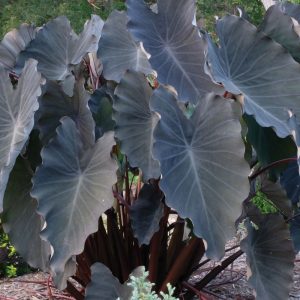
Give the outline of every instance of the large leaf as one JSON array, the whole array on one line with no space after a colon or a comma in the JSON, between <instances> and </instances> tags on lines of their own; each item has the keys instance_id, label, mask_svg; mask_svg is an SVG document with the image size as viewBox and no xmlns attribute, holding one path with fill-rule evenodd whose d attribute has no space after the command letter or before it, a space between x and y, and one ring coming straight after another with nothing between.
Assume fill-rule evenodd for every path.
<instances>
[{"instance_id":1,"label":"large leaf","mask_svg":"<svg viewBox=\"0 0 300 300\"><path fill-rule=\"evenodd\" d=\"M127 155L129 162L132 167L139 167L142 171L144 180L147 180L151 178L158 178L160 174L159 162L152 157L153 131L159 117L154 113L150 111L149 103L152 93L152 89L148 83L145 76L141 73L129 70L124 76L115 91L116 98L114 99L113 110L113 118L116 122L115 135L120 142L121 151Z\"/></svg>"},{"instance_id":2,"label":"large leaf","mask_svg":"<svg viewBox=\"0 0 300 300\"><path fill-rule=\"evenodd\" d=\"M106 132L114 129L115 123L112 118L112 107L113 99L108 91L106 86L102 86L101 88L94 91L89 100L88 104L93 116L94 120L96 124L95 132L96 140L100 137Z\"/></svg>"},{"instance_id":3,"label":"large leaf","mask_svg":"<svg viewBox=\"0 0 300 300\"><path fill-rule=\"evenodd\" d=\"M192 24L195 14L195 0L179 0L175 1L169 0L158 0L158 13L153 12L143 1L127 0L127 4L129 20L128 27L131 32L137 40L142 41L146 51L151 55L150 62L152 66L158 74L158 79L161 83L173 85L177 91L181 101L189 101L196 103L201 95L207 92L215 91L222 92L221 88L212 83L211 79L205 74L204 70L205 56L204 58L205 44L199 35L197 28Z\"/></svg>"},{"instance_id":4,"label":"large leaf","mask_svg":"<svg viewBox=\"0 0 300 300\"><path fill-rule=\"evenodd\" d=\"M249 282L256 291L257 296L256 299L271 300L279 300L288 299L289 293L289 289L293 281L294 251L288 227L283 218L279 215L267 215L263 223L259 224L258 229L256 229L251 225L250 221L246 222L248 234L245 240L242 241L241 246L242 250L246 252L247 256L247 263L251 271Z\"/></svg>"},{"instance_id":5,"label":"large leaf","mask_svg":"<svg viewBox=\"0 0 300 300\"><path fill-rule=\"evenodd\" d=\"M103 65L103 71L104 77L108 80L112 80L119 82L126 71L130 69L141 72L145 74L150 74L152 70L145 53L142 49L139 43L135 42L133 38L127 29L127 17L126 12L113 11L108 18L104 26L99 44L98 55Z\"/></svg>"},{"instance_id":6,"label":"large leaf","mask_svg":"<svg viewBox=\"0 0 300 300\"><path fill-rule=\"evenodd\" d=\"M251 144L254 148L256 152L259 161L262 166L266 166L276 161L296 156L297 150L293 141L291 137L287 137L283 139L278 137L272 128L268 127L262 127L256 122L254 117L244 114L243 118L247 125L248 129L246 138ZM285 165L281 164L275 168L273 168L269 171L274 175L278 175L282 170Z\"/></svg>"},{"instance_id":7,"label":"large leaf","mask_svg":"<svg viewBox=\"0 0 300 300\"><path fill-rule=\"evenodd\" d=\"M10 172L14 165L16 159L26 142L34 124L34 113L38 108L38 97L41 93L41 76L36 70L37 61L30 60L26 63L22 74L20 78L16 89L13 88L7 72L0 66L0 153L0 212L2 212L2 206L4 193Z\"/></svg>"},{"instance_id":8,"label":"large leaf","mask_svg":"<svg viewBox=\"0 0 300 300\"><path fill-rule=\"evenodd\" d=\"M39 98L40 107L37 113L37 118L38 120L37 127L40 131L40 137L43 144L47 144L51 138L55 135L55 130L60 124L60 119L65 116L72 118L78 128L85 146L90 146L94 144L95 138L95 124L91 113L88 107L88 103L90 96L84 87L84 82L82 80L75 82L74 88L74 92L72 97L67 96L57 82L49 81L47 83L46 92Z\"/></svg>"},{"instance_id":9,"label":"large leaf","mask_svg":"<svg viewBox=\"0 0 300 300\"><path fill-rule=\"evenodd\" d=\"M268 36L286 48L297 62L300 62L300 39L294 28L294 24L292 20L288 15L284 14L279 5L275 5L269 8L266 14L262 23L258 29L264 32Z\"/></svg>"},{"instance_id":10,"label":"large leaf","mask_svg":"<svg viewBox=\"0 0 300 300\"><path fill-rule=\"evenodd\" d=\"M112 132L106 134L91 148L85 149L79 133L73 120L65 116L61 121L62 125L57 130L57 134L43 150L42 155L43 163L37 170L33 180L32 196L38 200L38 211L45 219L47 226L42 232L42 237L50 242L54 250L50 263L50 267L55 274L63 273L66 264L72 256L82 252L86 238L90 234L97 231L98 219L101 214L113 205L112 186L116 181L116 172L117 166L110 156L110 152L114 141Z\"/></svg>"},{"instance_id":11,"label":"large leaf","mask_svg":"<svg viewBox=\"0 0 300 300\"><path fill-rule=\"evenodd\" d=\"M282 1L280 4L280 2L277 4L284 13L293 18L299 23L300 21L300 6L299 4L295 4L287 1Z\"/></svg>"},{"instance_id":12,"label":"large leaf","mask_svg":"<svg viewBox=\"0 0 300 300\"><path fill-rule=\"evenodd\" d=\"M31 185L32 172L29 161L19 158L16 163L10 175L4 199L4 209L2 217L2 222L4 230L8 235L11 242L19 253L29 265L35 268L39 268L46 271L49 265L50 253L50 246L48 242L44 241L40 238L40 232L44 224L41 216L36 213L37 203L30 195L32 184Z\"/></svg>"},{"instance_id":13,"label":"large leaf","mask_svg":"<svg viewBox=\"0 0 300 300\"><path fill-rule=\"evenodd\" d=\"M14 29L6 34L0 44L0 65L4 66L6 69L11 70L13 69L17 61L17 59L21 51L25 50L28 45L35 37L37 32L37 28L35 26L26 24L22 24L18 29Z\"/></svg>"},{"instance_id":14,"label":"large leaf","mask_svg":"<svg viewBox=\"0 0 300 300\"><path fill-rule=\"evenodd\" d=\"M138 240L140 245L144 244L148 245L154 233L159 230L159 224L161 219L163 215L163 207L162 199L163 195L156 185L148 184L144 184L139 194L137 201L131 206L130 211L130 217L133 231L135 236Z\"/></svg>"},{"instance_id":15,"label":"large leaf","mask_svg":"<svg viewBox=\"0 0 300 300\"><path fill-rule=\"evenodd\" d=\"M35 58L38 62L38 69L48 80L64 80L66 77L71 75L72 66L79 64L83 57L89 52L93 52L97 51L98 43L103 25L103 21L98 16L94 15L86 24L82 32L79 36L72 30L69 20L64 16L59 17L47 23L38 33L35 38L26 49L25 51L21 52L18 62L17 67L21 68L27 58Z\"/></svg>"},{"instance_id":16,"label":"large leaf","mask_svg":"<svg viewBox=\"0 0 300 300\"><path fill-rule=\"evenodd\" d=\"M280 178L281 185L283 186L287 193L288 198L292 201L293 204L297 204L300 200L300 184L299 167L298 163L295 161L296 162L291 162L286 169L282 174Z\"/></svg>"},{"instance_id":17,"label":"large leaf","mask_svg":"<svg viewBox=\"0 0 300 300\"><path fill-rule=\"evenodd\" d=\"M85 300L112 300L117 299L128 300L132 299L132 287L128 286L126 281L122 286L118 280L118 279L113 276L111 272L104 264L100 263L96 263L91 266L92 273L92 277L91 281L88 285L86 291L86 295ZM137 267L129 276L140 277L143 273L144 267Z\"/></svg>"},{"instance_id":18,"label":"large leaf","mask_svg":"<svg viewBox=\"0 0 300 300\"><path fill-rule=\"evenodd\" d=\"M300 112L300 66L283 47L265 36L262 32L258 32L256 28L244 19L234 16L226 16L217 22L217 31L220 42L220 47L216 46L209 37L207 38L209 46L208 57L212 75L216 80L223 83L227 91L236 94L243 93L245 97L244 102L244 109L247 114L254 115L257 122L264 127L274 127L277 135L280 137L286 137L290 132L287 122L289 118L288 110L291 109L295 113Z\"/></svg>"},{"instance_id":19,"label":"large leaf","mask_svg":"<svg viewBox=\"0 0 300 300\"><path fill-rule=\"evenodd\" d=\"M186 118L178 106L175 96L162 87L155 91L151 100L152 109L160 114L161 118L154 132L155 141L153 146L154 156L160 161L162 176L160 183L161 188L165 194L168 205L176 209L180 216L184 218L188 217L192 220L195 234L205 239L208 245L207 253L208 257L220 259L224 254L224 246L226 241L234 235L234 223L240 214L242 202L249 194L249 185L247 177L250 169L244 159L244 146L241 136L241 126L239 120L241 116L241 110L238 104L214 95L210 94L201 100L190 119Z\"/></svg>"}]
</instances>

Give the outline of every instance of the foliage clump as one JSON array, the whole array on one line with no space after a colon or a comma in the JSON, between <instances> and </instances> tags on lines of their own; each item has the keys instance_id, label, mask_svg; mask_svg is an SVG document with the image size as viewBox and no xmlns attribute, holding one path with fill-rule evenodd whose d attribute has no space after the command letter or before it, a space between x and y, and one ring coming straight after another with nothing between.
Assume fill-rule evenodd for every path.
<instances>
[{"instance_id":1,"label":"foliage clump","mask_svg":"<svg viewBox=\"0 0 300 300\"><path fill-rule=\"evenodd\" d=\"M10 243L8 235L1 229L0 234L0 277L13 277L22 275L31 272L32 270L28 265L20 256L17 252L14 246Z\"/></svg>"},{"instance_id":2,"label":"foliage clump","mask_svg":"<svg viewBox=\"0 0 300 300\"><path fill-rule=\"evenodd\" d=\"M252 198L251 202L257 207L258 207L261 213L263 214L267 214L274 213L278 212L278 210L271 202L267 197L262 191L258 190L256 193L256 195Z\"/></svg>"}]
</instances>

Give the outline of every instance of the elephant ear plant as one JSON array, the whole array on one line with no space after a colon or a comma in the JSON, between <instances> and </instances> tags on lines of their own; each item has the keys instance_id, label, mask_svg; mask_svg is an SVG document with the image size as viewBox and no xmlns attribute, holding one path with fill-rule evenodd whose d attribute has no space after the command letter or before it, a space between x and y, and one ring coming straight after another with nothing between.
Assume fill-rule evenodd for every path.
<instances>
[{"instance_id":1,"label":"elephant ear plant","mask_svg":"<svg viewBox=\"0 0 300 300\"><path fill-rule=\"evenodd\" d=\"M127 12L113 11L105 22L94 14L78 36L65 17L59 17L38 28L24 24L6 35L0 44L0 205L3 227L18 251L31 266L51 273L57 288L68 290L76 299L136 299L137 285L144 280L151 297L191 299L195 293L200 299L206 299L205 286L244 252L250 269L249 283L255 290L258 299L288 299L296 253L300 250L300 177L299 173L300 141L300 43L293 22L300 19L300 7L283 1L269 8L260 26L256 27L242 16L227 15L216 22L217 39L212 39L208 32L195 26L194 18L196 14L194 0L158 0L155 12L143 1L127 0ZM193 273L210 260L220 261L226 253L225 244L234 236L239 222L247 233L238 250L199 280L189 281ZM261 209L260 199L266 199L272 210ZM134 284L127 281L131 274Z\"/></svg>"}]
</instances>

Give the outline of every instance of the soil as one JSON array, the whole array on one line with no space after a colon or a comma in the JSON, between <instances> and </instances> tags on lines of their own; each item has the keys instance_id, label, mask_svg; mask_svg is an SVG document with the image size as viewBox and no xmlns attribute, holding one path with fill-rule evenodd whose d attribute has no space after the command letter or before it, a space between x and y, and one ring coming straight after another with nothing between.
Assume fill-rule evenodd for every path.
<instances>
[{"instance_id":1,"label":"soil","mask_svg":"<svg viewBox=\"0 0 300 300\"><path fill-rule=\"evenodd\" d=\"M237 259L215 279L208 284L203 291L212 297L212 299L237 300L243 300L241 299L250 300L255 299L254 295L253 290L249 285L247 281L247 269L246 258L245 253ZM289 300L300 300L300 253L296 256L296 261L294 271L294 280L292 288L290 292ZM203 278L211 269L217 265L217 263L210 263L202 267L200 271L196 271L193 275L190 281L192 283L196 282ZM233 239L227 244L226 249L231 248L238 243L238 239ZM223 260L237 251L239 249L235 249L226 253L226 255Z\"/></svg>"},{"instance_id":2,"label":"soil","mask_svg":"<svg viewBox=\"0 0 300 300\"><path fill-rule=\"evenodd\" d=\"M11 279L5 279L0 281L0 300L44 300L48 299L57 300L72 300L74 299L67 293L58 290L53 287L51 281L48 282L49 278L48 274L40 272L30 274ZM243 254L214 280L203 290L211 299L238 300L251 300L256 298L253 295L253 291L247 282L247 269L245 255ZM300 253L297 257L294 272L294 282L291 290L289 300L300 300ZM195 282L204 277L217 263L209 263L202 267L200 271L196 271L191 278L190 283ZM237 241L233 240L228 243L227 248L233 247ZM235 249L228 252L225 258L234 253L238 249ZM50 289L52 297L50 296Z\"/></svg>"},{"instance_id":3,"label":"soil","mask_svg":"<svg viewBox=\"0 0 300 300\"><path fill-rule=\"evenodd\" d=\"M50 279L49 274L41 272L37 272L35 273L29 274L10 279L5 279L0 281L0 300L65 300L76 300L68 294L68 293L55 289Z\"/></svg>"}]
</instances>

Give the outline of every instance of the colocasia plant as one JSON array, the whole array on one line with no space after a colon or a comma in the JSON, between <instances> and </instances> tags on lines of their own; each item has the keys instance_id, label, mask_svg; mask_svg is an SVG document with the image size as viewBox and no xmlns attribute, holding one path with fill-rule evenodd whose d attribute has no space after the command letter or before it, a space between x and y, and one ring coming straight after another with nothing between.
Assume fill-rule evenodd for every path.
<instances>
[{"instance_id":1,"label":"colocasia plant","mask_svg":"<svg viewBox=\"0 0 300 300\"><path fill-rule=\"evenodd\" d=\"M128 282L128 277L139 278L141 265L146 268L152 295L167 295L170 285L175 286L174 296L189 300L195 294L202 299L206 299L203 288L238 257L245 252L251 273L249 280L259 300L287 299L292 282L295 255L300 249L300 151L300 40L297 29L300 18L300 6L285 1L268 8L260 27L255 27L244 13L239 16L227 15L216 22L217 39L195 24L195 0L158 0L157 5L149 6L141 0L127 0L127 12L113 11L105 22L94 14L79 35L73 31L66 17L58 17L39 28L25 24L5 35L0 44L0 199L3 227L16 249L31 266L51 273L55 283L61 289L67 288L76 299L131 299L136 292ZM192 273L210 260L221 260L227 250L224 244L234 236L240 222L247 232L240 248L198 282L188 282ZM274 208L269 212L260 210L257 199L264 199Z\"/></svg>"}]
</instances>

